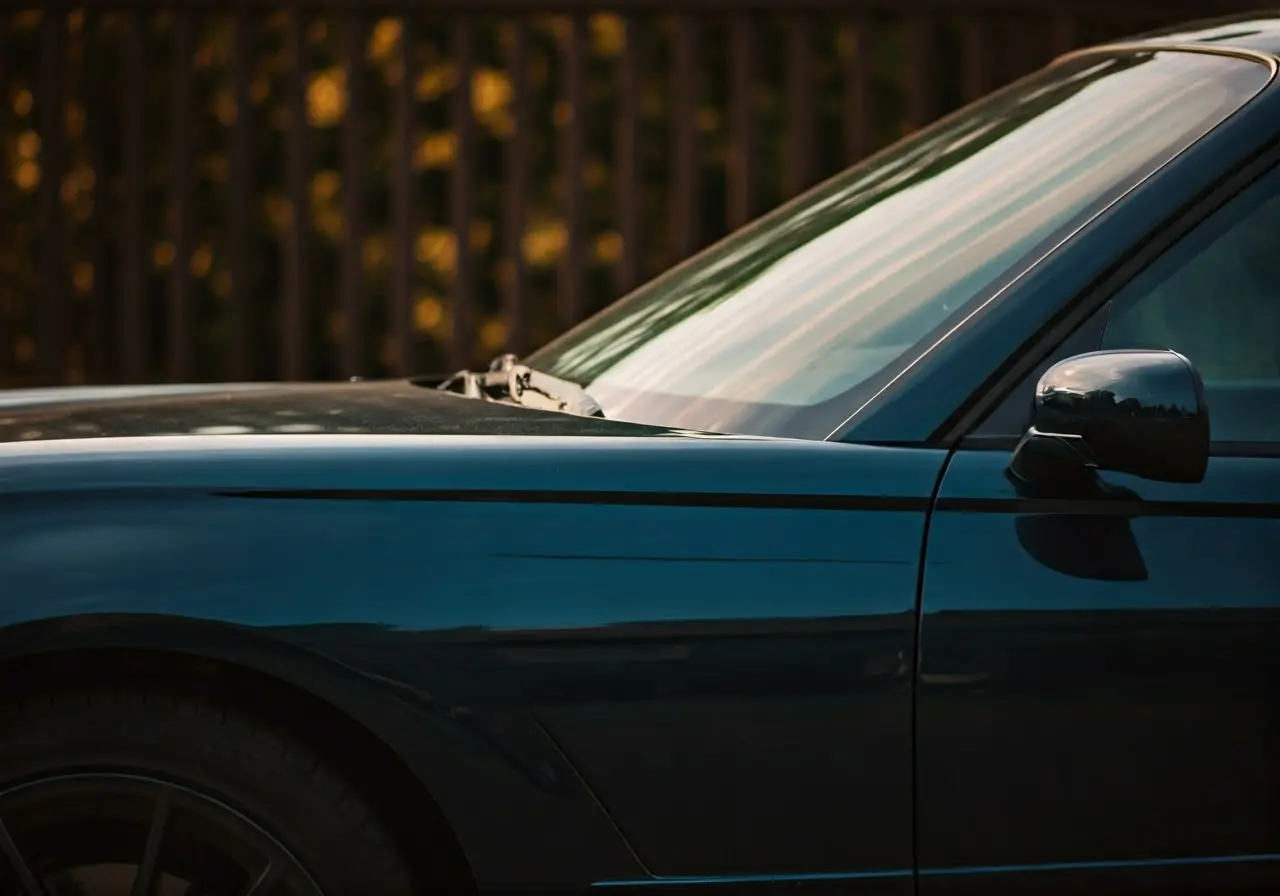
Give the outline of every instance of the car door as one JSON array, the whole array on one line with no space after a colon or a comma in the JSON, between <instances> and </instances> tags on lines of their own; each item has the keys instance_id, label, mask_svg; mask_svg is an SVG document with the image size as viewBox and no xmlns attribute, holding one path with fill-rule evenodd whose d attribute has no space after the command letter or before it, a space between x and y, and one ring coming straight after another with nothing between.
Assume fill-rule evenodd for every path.
<instances>
[{"instance_id":1,"label":"car door","mask_svg":"<svg viewBox=\"0 0 1280 896\"><path fill-rule=\"evenodd\" d=\"M920 893L1069 892L1280 892L1280 264L1280 172L1272 169L1211 211L1112 296L1074 337L1068 354L1100 348L1172 348L1189 358L1203 376L1211 426L1211 457L1203 482L1179 485L1099 472L1110 497L1072 501L1027 499L1005 474L1012 455L1009 439L969 439L954 453L941 483L929 529L923 586L917 717L918 861ZM1029 413L1033 379L1013 396Z\"/></svg>"}]
</instances>

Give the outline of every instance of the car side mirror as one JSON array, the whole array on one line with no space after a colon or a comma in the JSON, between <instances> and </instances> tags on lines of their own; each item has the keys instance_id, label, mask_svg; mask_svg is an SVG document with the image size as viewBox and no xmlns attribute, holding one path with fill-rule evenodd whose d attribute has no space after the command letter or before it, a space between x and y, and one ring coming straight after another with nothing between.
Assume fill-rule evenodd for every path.
<instances>
[{"instance_id":1,"label":"car side mirror","mask_svg":"<svg viewBox=\"0 0 1280 896\"><path fill-rule=\"evenodd\" d=\"M1016 448L1009 470L1014 477L1032 485L1072 485L1093 481L1095 471L1113 471L1158 481L1192 483L1202 481L1208 465L1210 430L1202 377L1184 356L1169 350L1096 351L1074 356L1052 366L1039 380L1034 401L1033 423Z\"/></svg>"}]
</instances>

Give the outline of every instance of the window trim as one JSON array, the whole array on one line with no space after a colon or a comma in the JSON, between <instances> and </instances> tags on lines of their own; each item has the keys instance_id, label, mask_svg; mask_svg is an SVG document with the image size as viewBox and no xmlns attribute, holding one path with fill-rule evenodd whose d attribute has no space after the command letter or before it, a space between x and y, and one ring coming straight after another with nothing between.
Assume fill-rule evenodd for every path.
<instances>
[{"instance_id":1,"label":"window trim","mask_svg":"<svg viewBox=\"0 0 1280 896\"><path fill-rule=\"evenodd\" d=\"M984 422L1001 408L1011 394L1028 386L1034 390L1033 376L1041 365L1065 359L1057 355L1066 345L1115 295L1185 236L1253 184L1280 167L1280 135L1274 135L1261 148L1242 161L1146 235L1127 256L1064 305L1057 320L1025 346L1013 364L985 390L956 421L934 436L961 449L1000 450L1007 441L1021 437L1000 433L979 433ZM1280 457L1280 443L1251 442L1211 443L1211 456Z\"/></svg>"}]
</instances>

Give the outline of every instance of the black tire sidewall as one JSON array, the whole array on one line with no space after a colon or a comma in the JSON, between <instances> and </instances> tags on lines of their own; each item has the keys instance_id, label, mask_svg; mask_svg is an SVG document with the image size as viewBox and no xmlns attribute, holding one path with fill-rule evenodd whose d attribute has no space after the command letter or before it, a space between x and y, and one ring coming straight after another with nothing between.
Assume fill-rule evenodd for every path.
<instances>
[{"instance_id":1,"label":"black tire sidewall","mask_svg":"<svg viewBox=\"0 0 1280 896\"><path fill-rule=\"evenodd\" d=\"M25 701L0 718L0 793L19 782L75 771L129 772L164 779L206 795L237 810L280 841L306 868L325 894L412 894L412 877L386 831L357 792L320 762L315 753L266 727L219 708L180 698L124 692L50 696Z\"/></svg>"}]
</instances>

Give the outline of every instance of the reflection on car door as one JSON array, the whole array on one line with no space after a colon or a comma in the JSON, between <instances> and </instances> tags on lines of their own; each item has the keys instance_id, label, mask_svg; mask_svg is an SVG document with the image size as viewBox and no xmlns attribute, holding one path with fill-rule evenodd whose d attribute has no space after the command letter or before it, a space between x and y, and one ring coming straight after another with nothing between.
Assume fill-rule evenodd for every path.
<instances>
[{"instance_id":1,"label":"reflection on car door","mask_svg":"<svg viewBox=\"0 0 1280 896\"><path fill-rule=\"evenodd\" d=\"M1011 458L1007 450L958 450L944 475L929 532L923 590L917 723L918 853L921 892L1038 892L1056 886L1075 892L1280 892L1280 279L1273 274L1280 243L1280 176L1273 172L1246 188L1114 295L1101 348L1166 347L1184 353L1204 376L1214 450L1205 479L1198 484L1168 484L1101 472L1108 497L1065 501L1022 498L1004 472Z\"/></svg>"}]
</instances>

